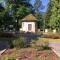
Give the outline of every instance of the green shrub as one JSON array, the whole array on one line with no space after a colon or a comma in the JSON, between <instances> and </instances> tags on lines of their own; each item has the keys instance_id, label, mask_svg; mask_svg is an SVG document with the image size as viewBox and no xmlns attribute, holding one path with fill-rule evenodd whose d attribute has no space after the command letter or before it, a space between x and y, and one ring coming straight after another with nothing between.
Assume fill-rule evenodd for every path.
<instances>
[{"instance_id":1,"label":"green shrub","mask_svg":"<svg viewBox=\"0 0 60 60\"><path fill-rule=\"evenodd\" d=\"M24 37L19 37L15 39L12 41L14 47L18 47L22 48L25 47L25 41Z\"/></svg>"},{"instance_id":2,"label":"green shrub","mask_svg":"<svg viewBox=\"0 0 60 60\"><path fill-rule=\"evenodd\" d=\"M33 39L32 42L31 47L36 49L39 50L46 50L51 49L47 46L49 45L49 41L47 40L41 39L39 39L35 41Z\"/></svg>"},{"instance_id":3,"label":"green shrub","mask_svg":"<svg viewBox=\"0 0 60 60\"><path fill-rule=\"evenodd\" d=\"M37 45L37 43L36 45L37 41L32 41L31 47L37 49L38 50L42 50L44 48L40 45Z\"/></svg>"},{"instance_id":4,"label":"green shrub","mask_svg":"<svg viewBox=\"0 0 60 60\"><path fill-rule=\"evenodd\" d=\"M43 37L46 38L58 39L60 38L60 35L57 33L47 32L49 33L43 33Z\"/></svg>"}]
</instances>

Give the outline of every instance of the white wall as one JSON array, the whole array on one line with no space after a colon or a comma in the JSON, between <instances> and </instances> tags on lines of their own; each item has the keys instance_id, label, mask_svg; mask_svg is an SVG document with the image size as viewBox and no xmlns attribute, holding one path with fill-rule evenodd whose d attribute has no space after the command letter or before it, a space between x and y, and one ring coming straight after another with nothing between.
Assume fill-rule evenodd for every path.
<instances>
[{"instance_id":1,"label":"white wall","mask_svg":"<svg viewBox=\"0 0 60 60\"><path fill-rule=\"evenodd\" d=\"M31 31L28 32L35 32L35 22L22 22L22 30L26 32L28 31L28 24L32 24L32 28Z\"/></svg>"}]
</instances>

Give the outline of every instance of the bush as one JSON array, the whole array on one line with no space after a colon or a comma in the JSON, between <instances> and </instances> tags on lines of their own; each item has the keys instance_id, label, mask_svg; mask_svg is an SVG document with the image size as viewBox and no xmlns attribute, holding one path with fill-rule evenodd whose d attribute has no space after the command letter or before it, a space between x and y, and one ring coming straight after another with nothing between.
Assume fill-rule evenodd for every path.
<instances>
[{"instance_id":1,"label":"bush","mask_svg":"<svg viewBox=\"0 0 60 60\"><path fill-rule=\"evenodd\" d=\"M58 39L60 38L60 35L56 33L43 33L43 37L46 38Z\"/></svg>"},{"instance_id":2,"label":"bush","mask_svg":"<svg viewBox=\"0 0 60 60\"><path fill-rule=\"evenodd\" d=\"M31 47L36 49L39 50L46 50L51 49L47 46L49 45L49 41L47 40L41 39L39 39L36 41L33 40L31 46Z\"/></svg>"},{"instance_id":3,"label":"bush","mask_svg":"<svg viewBox=\"0 0 60 60\"><path fill-rule=\"evenodd\" d=\"M15 32L1 32L0 35L0 37L16 37L16 36Z\"/></svg>"},{"instance_id":4,"label":"bush","mask_svg":"<svg viewBox=\"0 0 60 60\"><path fill-rule=\"evenodd\" d=\"M20 37L16 38L16 39L12 41L14 47L18 47L23 48L25 47L25 41L24 37Z\"/></svg>"}]
</instances>

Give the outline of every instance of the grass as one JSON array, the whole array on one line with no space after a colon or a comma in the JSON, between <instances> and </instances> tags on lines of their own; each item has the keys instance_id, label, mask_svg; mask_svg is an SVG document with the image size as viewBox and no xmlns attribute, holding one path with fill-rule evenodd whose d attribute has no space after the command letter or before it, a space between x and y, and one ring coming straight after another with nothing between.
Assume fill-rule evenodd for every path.
<instances>
[{"instance_id":1,"label":"grass","mask_svg":"<svg viewBox=\"0 0 60 60\"><path fill-rule=\"evenodd\" d=\"M48 41L50 43L60 43L60 39L54 39L46 38L42 38L39 40L44 40L46 43Z\"/></svg>"},{"instance_id":2,"label":"grass","mask_svg":"<svg viewBox=\"0 0 60 60\"><path fill-rule=\"evenodd\" d=\"M49 42L52 43L60 43L60 39L49 39Z\"/></svg>"}]
</instances>

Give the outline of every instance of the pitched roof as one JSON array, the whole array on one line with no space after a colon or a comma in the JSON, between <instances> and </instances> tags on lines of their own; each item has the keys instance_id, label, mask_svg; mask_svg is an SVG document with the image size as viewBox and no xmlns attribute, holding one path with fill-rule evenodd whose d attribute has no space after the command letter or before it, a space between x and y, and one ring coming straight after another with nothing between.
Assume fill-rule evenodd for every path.
<instances>
[{"instance_id":1,"label":"pitched roof","mask_svg":"<svg viewBox=\"0 0 60 60\"><path fill-rule=\"evenodd\" d=\"M37 20L36 17L31 14L26 16L21 20L24 21L36 21Z\"/></svg>"}]
</instances>

